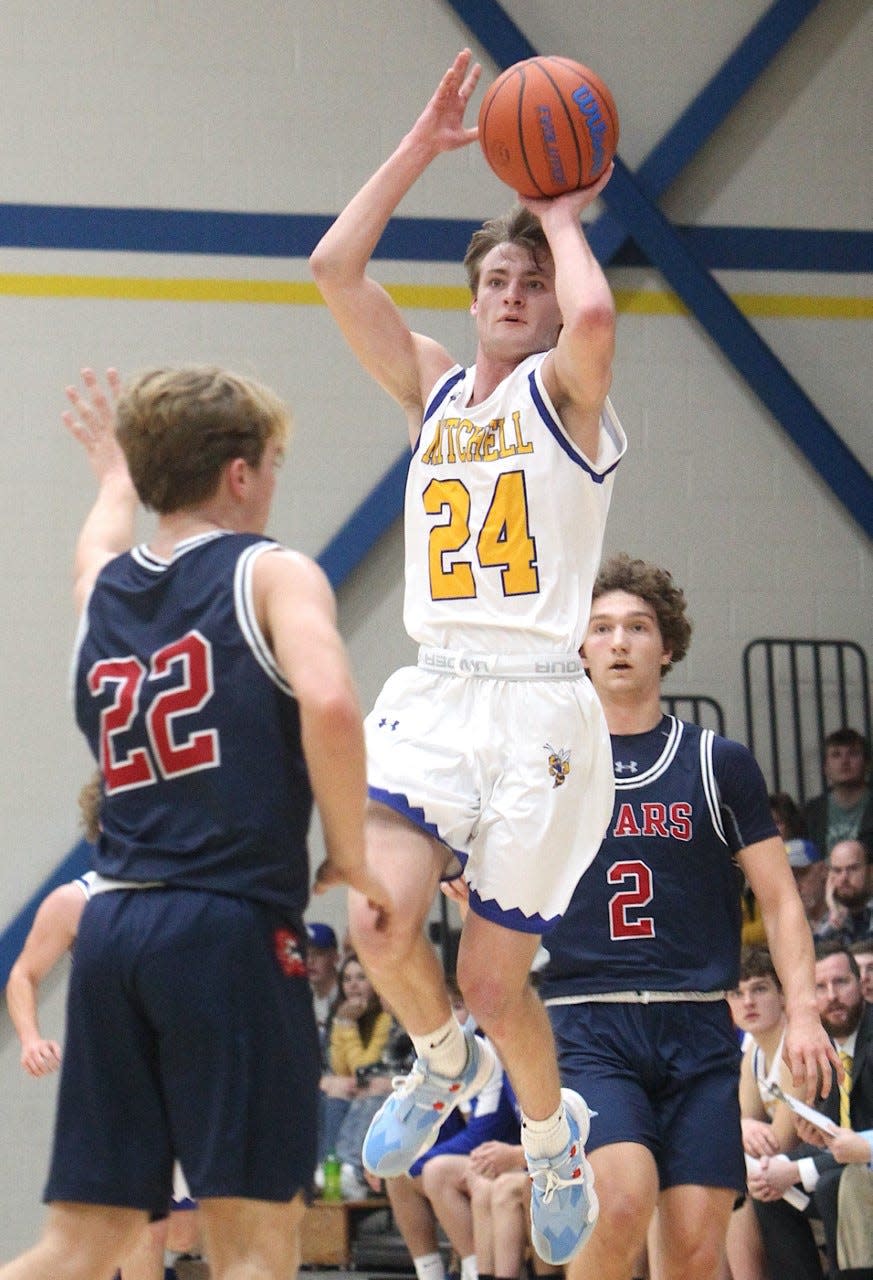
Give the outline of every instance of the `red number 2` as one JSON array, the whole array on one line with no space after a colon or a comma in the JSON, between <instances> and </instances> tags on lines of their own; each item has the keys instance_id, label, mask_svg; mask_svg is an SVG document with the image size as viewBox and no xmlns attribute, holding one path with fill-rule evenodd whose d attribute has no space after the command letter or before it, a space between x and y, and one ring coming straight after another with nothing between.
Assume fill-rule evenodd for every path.
<instances>
[{"instance_id":1,"label":"red number 2","mask_svg":"<svg viewBox=\"0 0 873 1280\"><path fill-rule=\"evenodd\" d=\"M149 673L136 656L101 660L92 667L87 676L89 690L96 696L110 686L116 686L113 701L100 712L100 762L107 794L149 785L158 781L155 766L164 780L220 764L220 749L217 729L208 729L182 736L177 719L204 708L214 692L211 644L198 632L191 631L179 640L164 647L151 656ZM140 699L144 680L165 677L173 668L177 669L179 683L158 693L147 710L145 720L150 749L135 747L125 753L119 738L130 730L140 710Z\"/></svg>"},{"instance_id":2,"label":"red number 2","mask_svg":"<svg viewBox=\"0 0 873 1280\"><path fill-rule=\"evenodd\" d=\"M607 879L609 884L627 884L628 887L613 895L609 902L611 940L619 940L631 938L651 938L655 936L654 918L650 916L638 916L633 919L628 919L628 908L640 908L651 902L653 895L653 883L651 869L643 862L638 860L616 861L608 870Z\"/></svg>"}]
</instances>

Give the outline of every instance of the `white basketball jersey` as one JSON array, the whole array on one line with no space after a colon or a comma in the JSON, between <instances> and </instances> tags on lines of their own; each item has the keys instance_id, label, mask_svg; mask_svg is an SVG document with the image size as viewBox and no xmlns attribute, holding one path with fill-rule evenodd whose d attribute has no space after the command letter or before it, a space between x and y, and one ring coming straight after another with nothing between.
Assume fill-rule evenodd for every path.
<instances>
[{"instance_id":1,"label":"white basketball jersey","mask_svg":"<svg viewBox=\"0 0 873 1280\"><path fill-rule=\"evenodd\" d=\"M624 433L608 399L602 413L597 459L587 459L569 438L545 390L540 371L546 352L529 356L480 404L470 406L476 371L455 366L438 381L428 403L407 478L405 505L406 581L404 619L408 634L420 644L485 653L576 653L584 638L611 496L614 470L627 447Z\"/></svg>"}]
</instances>

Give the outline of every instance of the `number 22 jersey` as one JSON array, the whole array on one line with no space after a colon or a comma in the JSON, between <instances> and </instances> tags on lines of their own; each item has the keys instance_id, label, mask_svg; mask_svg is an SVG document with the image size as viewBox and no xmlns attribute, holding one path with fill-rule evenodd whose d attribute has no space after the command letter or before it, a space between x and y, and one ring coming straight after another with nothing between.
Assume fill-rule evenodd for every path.
<instances>
[{"instance_id":1,"label":"number 22 jersey","mask_svg":"<svg viewBox=\"0 0 873 1280\"><path fill-rule=\"evenodd\" d=\"M75 717L101 767L103 790L100 833L92 863L103 877L228 893L286 911L301 911L306 904L309 885L307 835L313 801L301 744L298 705L258 626L252 601L252 573L256 558L282 549L257 535L216 532L187 539L165 560L141 545L109 562L99 575L84 612L73 660Z\"/></svg>"}]
</instances>

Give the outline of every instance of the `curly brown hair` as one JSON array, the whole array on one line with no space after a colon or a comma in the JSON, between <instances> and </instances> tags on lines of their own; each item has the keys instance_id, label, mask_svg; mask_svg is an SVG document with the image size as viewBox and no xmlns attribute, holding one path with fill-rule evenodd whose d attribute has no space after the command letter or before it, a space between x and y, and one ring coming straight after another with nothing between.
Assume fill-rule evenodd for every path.
<instances>
[{"instance_id":1,"label":"curly brown hair","mask_svg":"<svg viewBox=\"0 0 873 1280\"><path fill-rule=\"evenodd\" d=\"M592 601L612 591L622 591L641 598L654 610L664 648L671 652L671 661L663 666L663 674L669 672L676 663L682 660L688 651L693 624L686 614L687 601L683 591L675 584L669 571L644 560L632 558L626 553L618 553L603 564L594 585Z\"/></svg>"},{"instance_id":2,"label":"curly brown hair","mask_svg":"<svg viewBox=\"0 0 873 1280\"><path fill-rule=\"evenodd\" d=\"M486 255L498 245L507 243L519 245L530 253L538 267L552 255L539 219L523 206L518 203L503 215L486 221L472 236L463 262L471 292L476 297L482 263Z\"/></svg>"}]
</instances>

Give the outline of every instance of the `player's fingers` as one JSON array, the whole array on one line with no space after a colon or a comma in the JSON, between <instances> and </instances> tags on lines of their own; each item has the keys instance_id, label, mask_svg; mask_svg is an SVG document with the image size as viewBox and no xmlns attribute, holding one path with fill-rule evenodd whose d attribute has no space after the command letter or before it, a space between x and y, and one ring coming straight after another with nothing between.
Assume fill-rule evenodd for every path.
<instances>
[{"instance_id":1,"label":"player's fingers","mask_svg":"<svg viewBox=\"0 0 873 1280\"><path fill-rule=\"evenodd\" d=\"M108 367L106 373L106 379L115 400L117 401L120 395L122 386L120 373L116 367Z\"/></svg>"}]
</instances>

